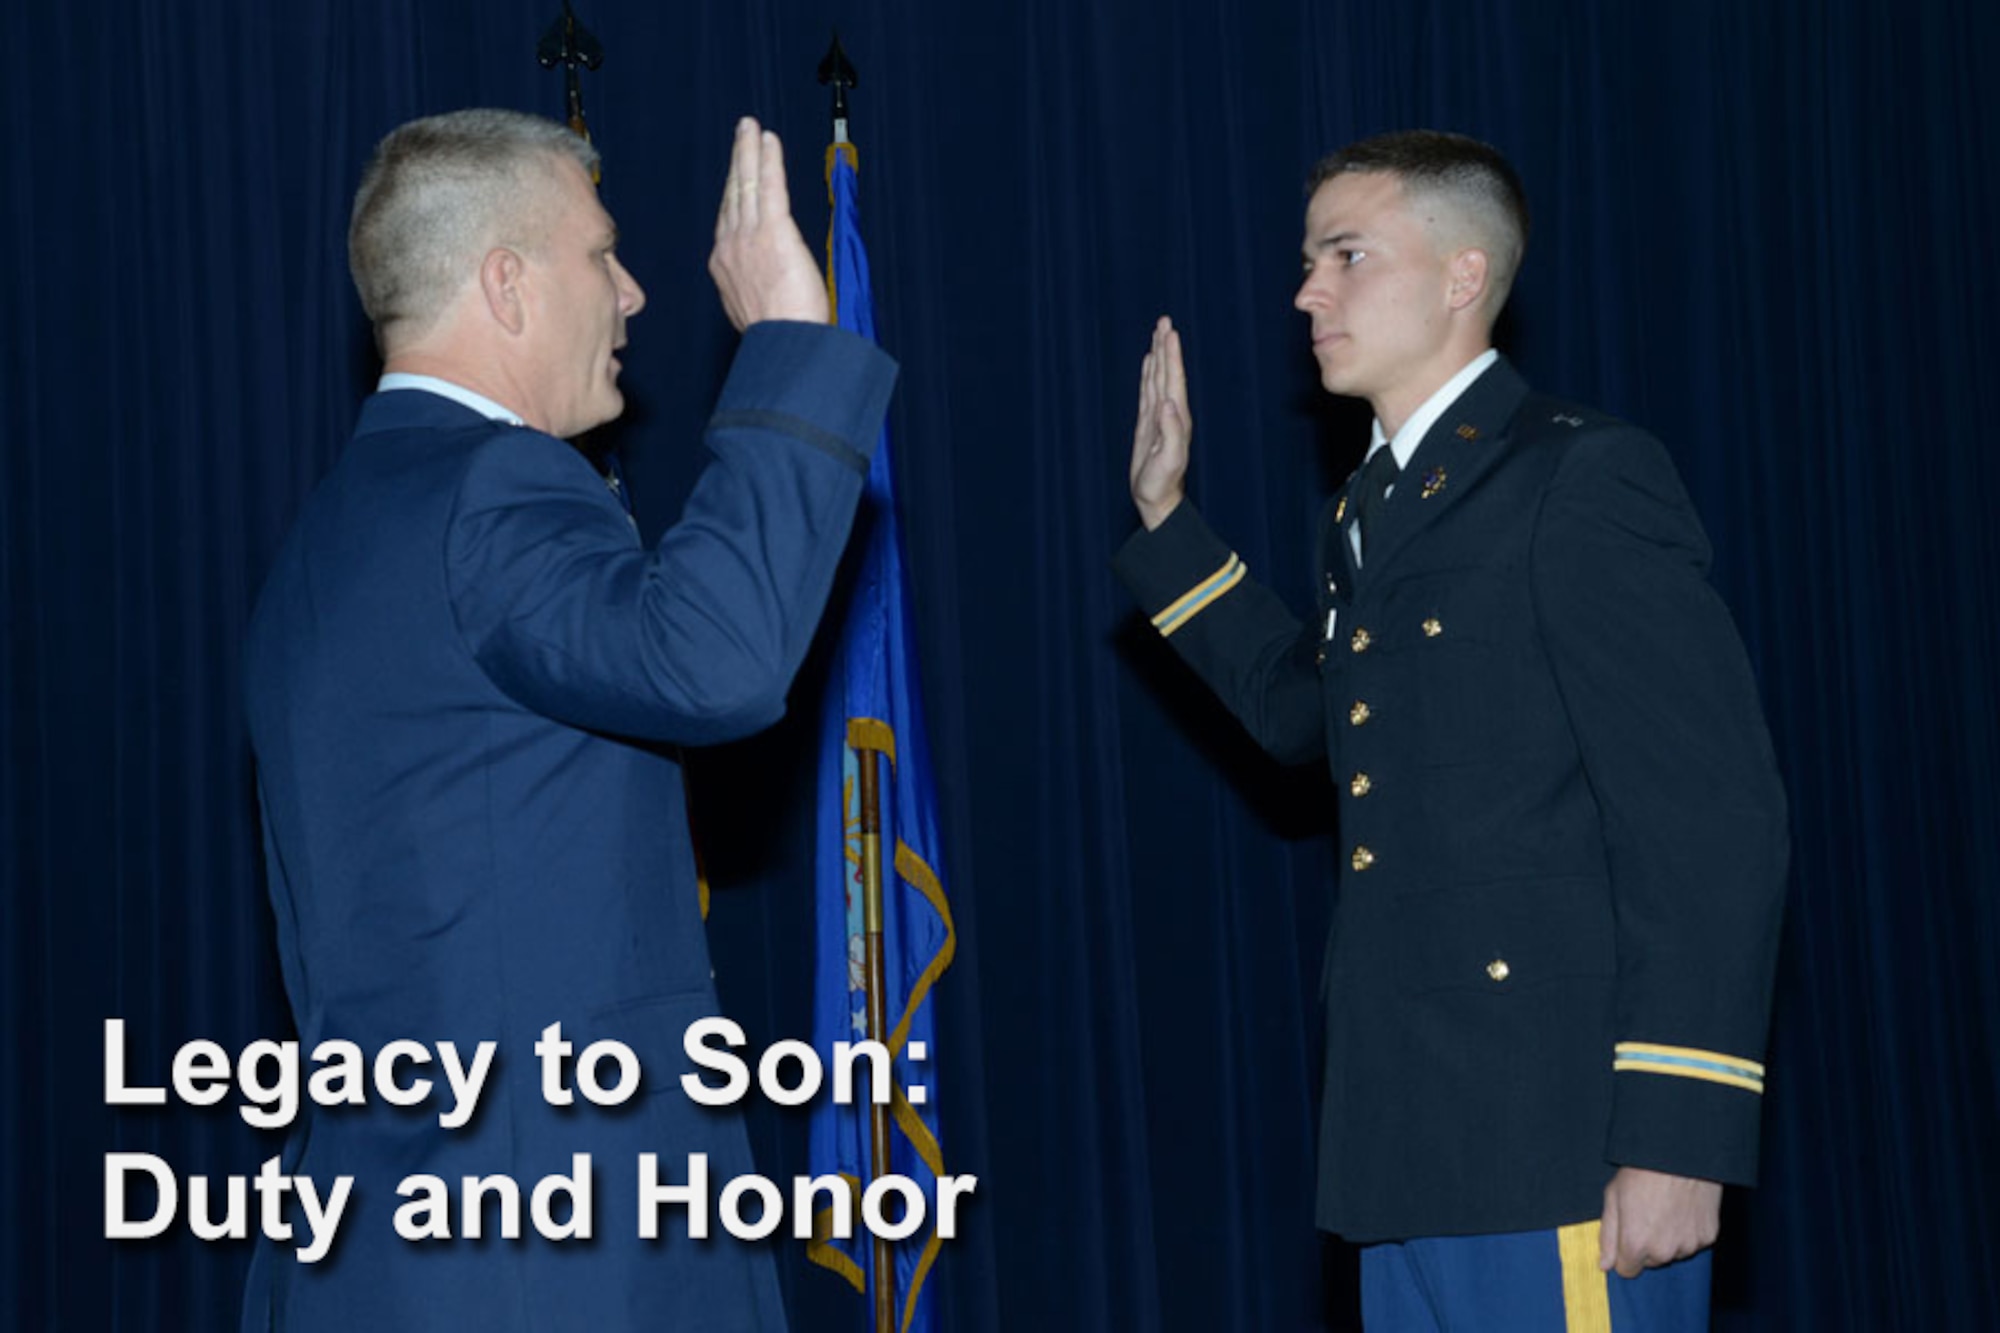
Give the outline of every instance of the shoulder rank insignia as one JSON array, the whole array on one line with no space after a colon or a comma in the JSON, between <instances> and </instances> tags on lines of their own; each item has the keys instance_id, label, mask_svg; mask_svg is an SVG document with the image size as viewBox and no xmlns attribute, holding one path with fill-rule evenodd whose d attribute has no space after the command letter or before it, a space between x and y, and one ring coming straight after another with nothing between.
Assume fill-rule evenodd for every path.
<instances>
[{"instance_id":1,"label":"shoulder rank insignia","mask_svg":"<svg viewBox=\"0 0 2000 1333\"><path fill-rule=\"evenodd\" d=\"M1339 500L1336 507L1335 520L1336 524L1344 523L1344 518L1347 506L1347 498L1344 494Z\"/></svg>"},{"instance_id":2,"label":"shoulder rank insignia","mask_svg":"<svg viewBox=\"0 0 2000 1333\"><path fill-rule=\"evenodd\" d=\"M1421 498L1428 500L1444 490L1447 482L1447 472L1443 466L1435 466L1422 478L1421 489Z\"/></svg>"}]
</instances>

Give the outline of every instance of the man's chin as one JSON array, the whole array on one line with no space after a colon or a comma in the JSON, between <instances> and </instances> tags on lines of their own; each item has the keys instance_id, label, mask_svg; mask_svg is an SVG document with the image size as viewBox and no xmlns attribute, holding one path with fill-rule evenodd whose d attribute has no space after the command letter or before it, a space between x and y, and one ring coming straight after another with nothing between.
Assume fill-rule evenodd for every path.
<instances>
[{"instance_id":1,"label":"man's chin","mask_svg":"<svg viewBox=\"0 0 2000 1333\"><path fill-rule=\"evenodd\" d=\"M1337 358L1330 356L1317 357L1321 386L1329 393L1349 397L1367 397L1371 391L1367 381L1366 367L1355 364L1352 358Z\"/></svg>"},{"instance_id":2,"label":"man's chin","mask_svg":"<svg viewBox=\"0 0 2000 1333\"><path fill-rule=\"evenodd\" d=\"M596 419L590 428L595 429L609 424L622 416L625 406L625 401L621 392L615 388L611 388L599 405Z\"/></svg>"},{"instance_id":3,"label":"man's chin","mask_svg":"<svg viewBox=\"0 0 2000 1333\"><path fill-rule=\"evenodd\" d=\"M589 417L579 417L582 424L559 433L559 438L575 440L614 421L623 414L624 403L621 395L613 394L608 402L597 405Z\"/></svg>"},{"instance_id":4,"label":"man's chin","mask_svg":"<svg viewBox=\"0 0 2000 1333\"><path fill-rule=\"evenodd\" d=\"M1349 375L1348 371L1334 360L1331 354L1315 350L1315 360L1319 370L1321 386L1329 393L1341 394L1350 391L1342 386L1347 382Z\"/></svg>"}]
</instances>

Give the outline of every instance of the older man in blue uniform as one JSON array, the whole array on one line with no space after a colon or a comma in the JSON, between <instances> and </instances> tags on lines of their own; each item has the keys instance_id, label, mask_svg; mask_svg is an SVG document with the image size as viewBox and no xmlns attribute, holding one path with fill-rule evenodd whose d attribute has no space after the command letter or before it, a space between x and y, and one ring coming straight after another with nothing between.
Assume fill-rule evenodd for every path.
<instances>
[{"instance_id":1,"label":"older man in blue uniform","mask_svg":"<svg viewBox=\"0 0 2000 1333\"><path fill-rule=\"evenodd\" d=\"M821 612L893 386L894 366L868 342L827 326L827 292L790 214L779 142L748 119L739 124L709 267L742 343L706 433L711 456L679 522L645 550L618 499L570 440L621 413L618 353L645 296L617 257L617 234L592 185L595 153L560 125L513 113L473 111L409 123L383 140L360 186L350 232L350 263L386 361L383 383L274 564L249 632L248 701L284 978L302 1042L344 1038L372 1055L394 1040L499 1044L472 1123L447 1129L436 1106L342 1105L311 1110L286 1145L286 1171L356 1182L333 1254L311 1265L267 1244L256 1254L244 1311L245 1330L770 1330L784 1327L769 1253L721 1235L691 1240L682 1210L669 1210L660 1240L641 1239L639 1155L658 1153L663 1183L685 1180L690 1155L705 1154L712 1188L753 1168L739 1119L694 1105L681 1090L683 1029L716 1009L674 746L729 740L774 722ZM409 1240L393 1222L405 1178L511 1177L525 1196L544 1177L573 1176L578 1154L589 1154L590 1238L502 1237L491 1213L478 1240L456 1211ZM610 1037L638 1055L645 1086L615 1108L579 1096L547 1097L534 1043L554 1023L575 1052Z\"/></svg>"},{"instance_id":2,"label":"older man in blue uniform","mask_svg":"<svg viewBox=\"0 0 2000 1333\"><path fill-rule=\"evenodd\" d=\"M1371 1331L1703 1330L1722 1185L1754 1178L1765 1035L1787 854L1784 802L1753 681L1730 617L1705 580L1709 548L1665 450L1646 434L1599 412L1536 394L1491 346L1491 330L1526 247L1527 207L1515 173L1491 147L1457 136L1419 130L1365 140L1322 162L1312 180L1299 293L1325 389L1368 400L1376 416L1367 460L1324 511L1314 618L1304 624L1258 583L1183 497L1192 426L1178 332L1161 319L1143 368L1130 486L1144 526L1119 553L1116 567L1172 645L1275 756L1329 762L1338 786L1342 868L1326 974L1327 1036L1319 1180L1319 1224L1363 1244L1363 1317Z\"/></svg>"}]
</instances>

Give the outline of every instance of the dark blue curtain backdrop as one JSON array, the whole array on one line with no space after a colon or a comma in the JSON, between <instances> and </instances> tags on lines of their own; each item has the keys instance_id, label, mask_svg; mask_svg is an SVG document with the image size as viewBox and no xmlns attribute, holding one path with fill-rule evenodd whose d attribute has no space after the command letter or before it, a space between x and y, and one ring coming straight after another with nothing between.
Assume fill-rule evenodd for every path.
<instances>
[{"instance_id":1,"label":"dark blue curtain backdrop","mask_svg":"<svg viewBox=\"0 0 2000 1333\"><path fill-rule=\"evenodd\" d=\"M820 233L824 98L812 75L835 23L863 72L854 115L883 338L905 367L893 414L960 952L939 990L938 1084L951 1166L982 1183L937 1279L951 1330L1277 1330L1352 1327L1349 1255L1311 1230L1316 975L1332 870L1325 780L1264 760L1129 612L1106 567L1132 522L1123 479L1137 366L1151 318L1171 311L1190 352L1198 500L1258 573L1304 604L1313 515L1357 453L1366 418L1319 395L1293 294L1305 168L1325 149L1374 130L1427 123L1485 136L1513 156L1535 201L1536 231L1502 339L1533 381L1650 426L1674 452L1717 547L1716 580L1749 641L1793 803L1795 868L1770 1064L1764 1184L1727 1211L1716 1326L1730 1330L1972 1330L1999 1327L2000 889L2000 632L1994 237L2000 234L1994 9L1976 0L1564 5L1515 0L1114 0L927 6L875 0L581 1L610 58L586 91L630 265L652 295L626 361L631 413L615 430L654 532L672 520L731 341L703 269L730 122L753 110L784 133L807 232ZM128 1021L134 1071L158 1079L181 1042L288 1035L261 875L237 658L248 607L285 528L339 449L376 365L343 268L345 208L372 141L405 117L471 103L558 111L560 83L531 57L554 0L89 0L10 10L0 231L0 589L8 640L0 662L0 1325L31 1331L228 1328L247 1256L243 1245L103 1240L103 1155L150 1150L188 1174L252 1173L279 1145L228 1108L104 1106L102 1020ZM712 927L726 1002L759 1042L808 1032L810 718L698 760L699 802L718 889ZM780 1270L800 1330L856 1329L860 1304L787 1245ZM803 1171L804 1119L760 1107L752 1127L770 1175Z\"/></svg>"}]
</instances>

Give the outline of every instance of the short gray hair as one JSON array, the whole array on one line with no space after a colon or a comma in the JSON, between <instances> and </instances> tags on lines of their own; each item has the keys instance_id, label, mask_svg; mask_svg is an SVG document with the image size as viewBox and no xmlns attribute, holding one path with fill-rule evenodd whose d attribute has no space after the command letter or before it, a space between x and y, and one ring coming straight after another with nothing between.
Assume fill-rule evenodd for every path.
<instances>
[{"instance_id":1,"label":"short gray hair","mask_svg":"<svg viewBox=\"0 0 2000 1333\"><path fill-rule=\"evenodd\" d=\"M1505 157L1494 147L1464 135L1432 130L1406 130L1379 135L1353 143L1317 163L1307 181L1308 197L1329 180L1346 173L1382 173L1397 177L1412 204L1427 200L1441 201L1489 255L1487 306L1496 316L1508 293L1523 258L1529 229L1528 205L1520 179Z\"/></svg>"},{"instance_id":2,"label":"short gray hair","mask_svg":"<svg viewBox=\"0 0 2000 1333\"><path fill-rule=\"evenodd\" d=\"M587 141L557 122L513 110L469 109L413 120L390 132L376 148L357 190L348 235L349 265L362 304L383 345L394 325L428 328L486 251L496 244L532 245L543 218L548 192L538 170L550 155L568 156L593 175L600 157Z\"/></svg>"}]
</instances>

